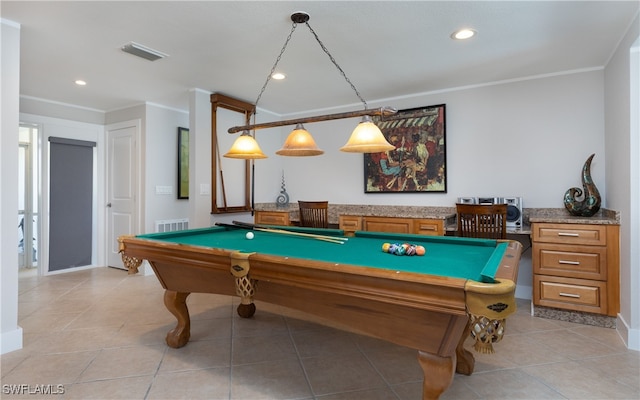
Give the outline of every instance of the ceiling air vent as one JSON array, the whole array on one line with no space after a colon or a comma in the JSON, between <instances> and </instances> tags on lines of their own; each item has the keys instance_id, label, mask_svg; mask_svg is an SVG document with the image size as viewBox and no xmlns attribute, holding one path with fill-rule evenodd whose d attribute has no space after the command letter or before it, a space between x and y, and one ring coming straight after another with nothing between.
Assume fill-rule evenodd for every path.
<instances>
[{"instance_id":1,"label":"ceiling air vent","mask_svg":"<svg viewBox=\"0 0 640 400\"><path fill-rule=\"evenodd\" d=\"M140 44L133 42L129 42L121 47L122 51L151 61L154 61L169 56L166 54L152 49Z\"/></svg>"}]
</instances>

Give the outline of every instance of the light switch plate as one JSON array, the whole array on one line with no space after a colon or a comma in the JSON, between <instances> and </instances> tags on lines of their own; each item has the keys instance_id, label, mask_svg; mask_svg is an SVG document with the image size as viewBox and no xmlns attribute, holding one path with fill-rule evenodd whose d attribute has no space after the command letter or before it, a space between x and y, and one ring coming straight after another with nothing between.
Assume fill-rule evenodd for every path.
<instances>
[{"instance_id":1,"label":"light switch plate","mask_svg":"<svg viewBox=\"0 0 640 400\"><path fill-rule=\"evenodd\" d=\"M167 186L157 185L156 188L156 194L159 195L169 195L173 193L173 189L172 186Z\"/></svg>"}]
</instances>

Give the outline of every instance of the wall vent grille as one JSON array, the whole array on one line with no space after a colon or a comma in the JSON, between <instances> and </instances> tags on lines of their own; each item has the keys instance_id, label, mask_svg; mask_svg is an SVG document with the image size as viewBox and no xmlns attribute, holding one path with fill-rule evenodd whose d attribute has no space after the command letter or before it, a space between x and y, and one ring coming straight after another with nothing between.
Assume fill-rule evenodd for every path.
<instances>
[{"instance_id":1,"label":"wall vent grille","mask_svg":"<svg viewBox=\"0 0 640 400\"><path fill-rule=\"evenodd\" d=\"M129 42L121 47L122 51L145 59L151 61L155 61L159 59L167 57L168 55L159 51L150 48L140 44L133 42Z\"/></svg>"},{"instance_id":2,"label":"wall vent grille","mask_svg":"<svg viewBox=\"0 0 640 400\"><path fill-rule=\"evenodd\" d=\"M188 229L189 225L189 219L173 219L171 220L158 220L155 222L156 226L156 232L169 232L183 230Z\"/></svg>"}]
</instances>

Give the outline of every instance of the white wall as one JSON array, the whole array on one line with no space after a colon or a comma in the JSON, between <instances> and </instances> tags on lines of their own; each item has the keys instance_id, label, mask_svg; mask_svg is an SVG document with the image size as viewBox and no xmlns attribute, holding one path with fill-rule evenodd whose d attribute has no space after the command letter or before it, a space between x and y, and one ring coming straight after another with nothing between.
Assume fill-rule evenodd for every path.
<instances>
[{"instance_id":1,"label":"white wall","mask_svg":"<svg viewBox=\"0 0 640 400\"><path fill-rule=\"evenodd\" d=\"M211 209L211 145L211 104L209 98L210 93L202 90L192 90L189 95L190 103L190 158L189 177L190 183L189 198L189 219L192 227L204 227L212 225L210 213Z\"/></svg>"},{"instance_id":2,"label":"white wall","mask_svg":"<svg viewBox=\"0 0 640 400\"><path fill-rule=\"evenodd\" d=\"M607 158L607 175L608 189L605 196L610 207L619 211L622 217L621 232L621 307L618 328L630 348L640 350L640 256L639 252L640 232L640 131L639 123L640 115L640 28L640 17L637 16L607 65L605 73L605 131Z\"/></svg>"},{"instance_id":3,"label":"white wall","mask_svg":"<svg viewBox=\"0 0 640 400\"><path fill-rule=\"evenodd\" d=\"M18 165L19 93L20 69L20 26L10 21L0 19L0 36L1 40L0 51L0 81L1 93L0 112L1 118L0 149L16 149L12 151L0 151L0 186L5 194L7 188L18 188L18 175L16 166ZM22 329L17 325L18 305L18 255L16 246L18 242L17 225L18 199L17 194L13 196L0 196L0 340L0 354L2 354L22 348Z\"/></svg>"},{"instance_id":4,"label":"white wall","mask_svg":"<svg viewBox=\"0 0 640 400\"><path fill-rule=\"evenodd\" d=\"M20 96L20 110L24 112L27 110L31 114L46 117L51 117L55 118L95 124L104 124L105 120L105 113L102 111L75 105L68 104L42 99L25 96Z\"/></svg>"},{"instance_id":5,"label":"white wall","mask_svg":"<svg viewBox=\"0 0 640 400\"><path fill-rule=\"evenodd\" d=\"M293 201L300 199L326 199L333 203L354 204L385 204L453 206L459 196L522 196L526 207L563 207L563 195L568 188L581 185L581 168L590 154L596 153L592 166L593 179L601 192L606 192L604 138L603 70L592 70L550 77L451 90L377 103L371 107L387 105L401 109L440 104L446 104L447 184L448 193L364 194L362 155L339 152L338 148L344 145L357 120L324 122L306 126L325 153L321 156L302 158L282 158L289 193ZM279 187L274 183L270 191L255 194L264 202L274 201ZM284 138L268 137L281 144ZM259 138L262 146L266 141L266 135Z\"/></svg>"},{"instance_id":6,"label":"white wall","mask_svg":"<svg viewBox=\"0 0 640 400\"><path fill-rule=\"evenodd\" d=\"M177 127L189 128L189 113L147 104L146 113L144 159L146 175L145 184L145 205L144 210L145 214L143 232L155 232L155 221L162 220L184 218L188 217L188 200L177 200L177 175L178 155L177 148L178 142ZM157 186L172 187L172 194L157 194L156 190Z\"/></svg>"}]
</instances>

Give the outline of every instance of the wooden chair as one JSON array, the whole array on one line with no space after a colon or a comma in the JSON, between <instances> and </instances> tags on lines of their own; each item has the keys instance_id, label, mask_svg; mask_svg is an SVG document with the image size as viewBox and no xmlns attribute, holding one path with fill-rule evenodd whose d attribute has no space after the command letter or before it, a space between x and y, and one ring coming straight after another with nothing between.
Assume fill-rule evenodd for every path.
<instances>
[{"instance_id":1,"label":"wooden chair","mask_svg":"<svg viewBox=\"0 0 640 400\"><path fill-rule=\"evenodd\" d=\"M328 201L298 201L299 205L300 219L300 226L303 227L324 228L328 228Z\"/></svg>"},{"instance_id":2,"label":"wooden chair","mask_svg":"<svg viewBox=\"0 0 640 400\"><path fill-rule=\"evenodd\" d=\"M458 236L465 237L496 239L506 239L506 234L507 204L456 204L457 212L457 216Z\"/></svg>"}]
</instances>

